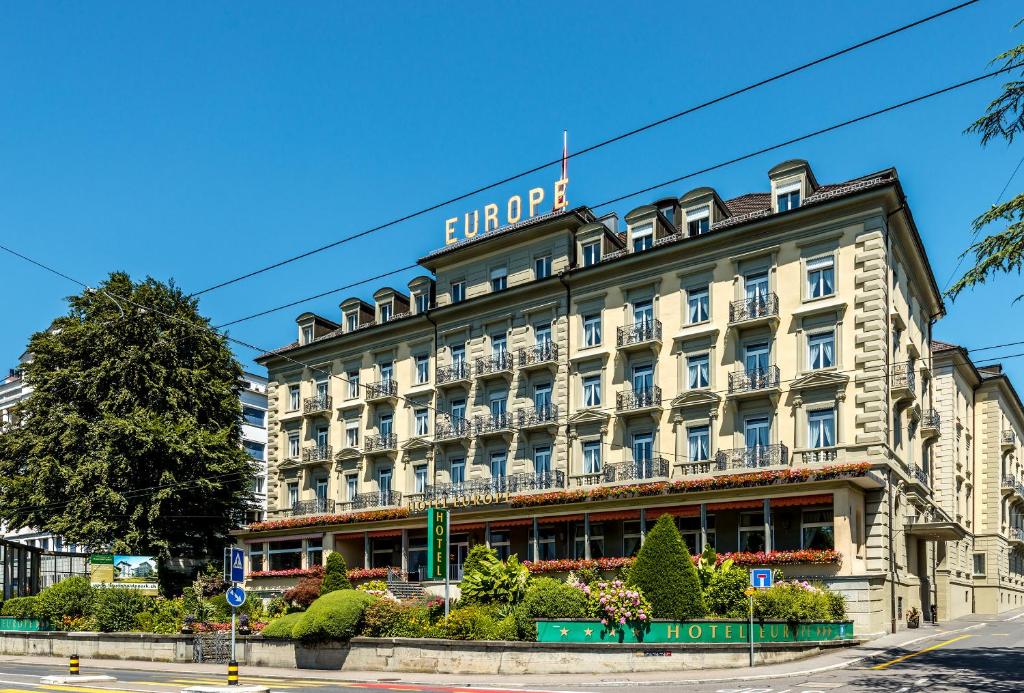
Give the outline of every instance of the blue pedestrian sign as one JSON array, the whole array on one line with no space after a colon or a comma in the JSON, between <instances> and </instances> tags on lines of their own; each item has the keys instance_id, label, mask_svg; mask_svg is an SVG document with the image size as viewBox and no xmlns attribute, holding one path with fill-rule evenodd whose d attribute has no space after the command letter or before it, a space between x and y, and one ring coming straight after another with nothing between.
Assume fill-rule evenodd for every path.
<instances>
[{"instance_id":1,"label":"blue pedestrian sign","mask_svg":"<svg viewBox=\"0 0 1024 693\"><path fill-rule=\"evenodd\" d=\"M246 594L243 588L238 586L233 586L226 591L226 599L229 605L235 608L241 607L245 602L246 598Z\"/></svg>"},{"instance_id":2,"label":"blue pedestrian sign","mask_svg":"<svg viewBox=\"0 0 1024 693\"><path fill-rule=\"evenodd\" d=\"M230 569L229 582L238 583L244 581L244 549L237 547L230 547L229 563Z\"/></svg>"},{"instance_id":3,"label":"blue pedestrian sign","mask_svg":"<svg viewBox=\"0 0 1024 693\"><path fill-rule=\"evenodd\" d=\"M750 583L752 587L760 589L770 588L772 586L773 578L771 569L763 568L755 568L750 570Z\"/></svg>"}]
</instances>

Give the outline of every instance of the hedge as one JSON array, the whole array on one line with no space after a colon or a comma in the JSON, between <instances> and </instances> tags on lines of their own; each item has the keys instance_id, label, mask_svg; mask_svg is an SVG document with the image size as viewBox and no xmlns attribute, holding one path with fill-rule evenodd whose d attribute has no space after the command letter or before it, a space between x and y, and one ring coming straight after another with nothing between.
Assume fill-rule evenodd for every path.
<instances>
[{"instance_id":1,"label":"hedge","mask_svg":"<svg viewBox=\"0 0 1024 693\"><path fill-rule=\"evenodd\" d=\"M311 604L308 610L302 613L302 617L294 627L293 637L308 642L347 641L356 634L366 608L375 597L364 592L350 589L334 591L320 597Z\"/></svg>"},{"instance_id":2,"label":"hedge","mask_svg":"<svg viewBox=\"0 0 1024 693\"><path fill-rule=\"evenodd\" d=\"M292 639L294 628L304 615L304 612L295 612L280 617L270 621L262 631L262 636L266 638L283 639Z\"/></svg>"},{"instance_id":3,"label":"hedge","mask_svg":"<svg viewBox=\"0 0 1024 693\"><path fill-rule=\"evenodd\" d=\"M646 539L629 571L628 583L640 590L650 603L654 617L678 620L685 620L703 617L706 613L699 577L692 559L671 515L665 513L658 520Z\"/></svg>"}]
</instances>

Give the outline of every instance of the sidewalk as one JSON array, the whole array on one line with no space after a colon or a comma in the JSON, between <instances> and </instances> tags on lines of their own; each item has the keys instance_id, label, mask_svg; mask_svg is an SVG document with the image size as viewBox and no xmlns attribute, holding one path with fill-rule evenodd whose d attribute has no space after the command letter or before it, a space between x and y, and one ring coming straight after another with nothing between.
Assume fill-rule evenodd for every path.
<instances>
[{"instance_id":1,"label":"sidewalk","mask_svg":"<svg viewBox=\"0 0 1024 693\"><path fill-rule=\"evenodd\" d=\"M999 623L1024 613L1016 610L996 617L974 615L936 626L924 623L921 628L884 636L864 644L793 662L741 669L697 670L690 672L648 672L625 674L596 673L588 676L576 674L517 675L514 679L500 675L473 675L389 672L364 672L242 666L240 679L245 682L246 676L377 684L415 684L441 687L558 690L570 689L579 690L636 684L645 685L677 685L683 683L746 680L805 675L847 666L894 649L907 647L952 634L985 627L986 623ZM110 660L89 660L82 663L82 673L107 673L111 670L142 672L147 671L223 677L226 670L224 665ZM67 666L66 658L25 656L0 656L0 664L53 664L55 671L62 672ZM113 683L103 687L117 689L120 683ZM134 690L140 690L146 683L137 683Z\"/></svg>"}]
</instances>

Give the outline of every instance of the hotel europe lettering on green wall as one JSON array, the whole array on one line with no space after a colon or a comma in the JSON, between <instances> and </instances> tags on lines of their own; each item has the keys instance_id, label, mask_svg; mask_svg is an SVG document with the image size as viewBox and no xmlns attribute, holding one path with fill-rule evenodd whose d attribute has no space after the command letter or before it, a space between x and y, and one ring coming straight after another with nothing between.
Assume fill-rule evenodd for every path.
<instances>
[{"instance_id":1,"label":"hotel europe lettering on green wall","mask_svg":"<svg viewBox=\"0 0 1024 693\"><path fill-rule=\"evenodd\" d=\"M540 620L537 624L539 642L655 643L727 643L748 644L748 623L740 621L688 621L684 622L654 621L637 630L627 626L603 626L600 621L582 620ZM790 624L783 622L754 623L754 642L797 642L847 640L853 638L853 622L814 622Z\"/></svg>"}]
</instances>

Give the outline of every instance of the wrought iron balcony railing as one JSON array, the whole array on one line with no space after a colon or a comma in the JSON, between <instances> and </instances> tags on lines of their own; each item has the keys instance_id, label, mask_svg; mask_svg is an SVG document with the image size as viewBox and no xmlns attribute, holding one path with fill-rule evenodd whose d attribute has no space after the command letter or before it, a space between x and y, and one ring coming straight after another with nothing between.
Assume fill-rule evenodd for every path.
<instances>
[{"instance_id":1,"label":"wrought iron balcony railing","mask_svg":"<svg viewBox=\"0 0 1024 693\"><path fill-rule=\"evenodd\" d=\"M628 388L616 393L616 411L623 412L660 406L662 401L662 392L660 387L656 386L651 387L638 390Z\"/></svg>"},{"instance_id":2,"label":"wrought iron balcony railing","mask_svg":"<svg viewBox=\"0 0 1024 693\"><path fill-rule=\"evenodd\" d=\"M515 418L508 412L503 412L498 414L492 414L485 416L478 416L474 418L474 428L477 435L484 435L492 433L503 433L513 430Z\"/></svg>"},{"instance_id":3,"label":"wrought iron balcony railing","mask_svg":"<svg viewBox=\"0 0 1024 693\"><path fill-rule=\"evenodd\" d=\"M387 434L370 434L365 437L364 444L364 451L368 453L384 451L391 451L397 449L397 435L393 433Z\"/></svg>"},{"instance_id":4,"label":"wrought iron balcony railing","mask_svg":"<svg viewBox=\"0 0 1024 693\"><path fill-rule=\"evenodd\" d=\"M605 480L611 482L633 480L641 480L657 478L667 478L669 474L669 464L666 458L659 457L609 464L605 468Z\"/></svg>"},{"instance_id":5,"label":"wrought iron balcony railing","mask_svg":"<svg viewBox=\"0 0 1024 693\"><path fill-rule=\"evenodd\" d=\"M659 320L653 319L651 320L645 320L629 325L617 328L617 338L616 342L618 347L622 347L651 342L660 342L662 338L662 324Z\"/></svg>"},{"instance_id":6,"label":"wrought iron balcony railing","mask_svg":"<svg viewBox=\"0 0 1024 693\"><path fill-rule=\"evenodd\" d=\"M927 471L921 467L915 464L908 465L908 472L910 476L923 486L930 487L930 480Z\"/></svg>"},{"instance_id":7,"label":"wrought iron balcony railing","mask_svg":"<svg viewBox=\"0 0 1024 693\"><path fill-rule=\"evenodd\" d=\"M296 516L318 514L330 514L335 512L335 501L331 499L321 498L314 498L316 499L298 501L291 506L290 510L290 514Z\"/></svg>"},{"instance_id":8,"label":"wrought iron balcony railing","mask_svg":"<svg viewBox=\"0 0 1024 693\"><path fill-rule=\"evenodd\" d=\"M319 445L310 447L304 448L302 452L302 462L309 462L330 461L333 456L333 450L331 445Z\"/></svg>"},{"instance_id":9,"label":"wrought iron balcony railing","mask_svg":"<svg viewBox=\"0 0 1024 693\"><path fill-rule=\"evenodd\" d=\"M469 364L465 361L460 361L451 365L437 368L436 375L436 382L440 385L468 380L471 378L471 369Z\"/></svg>"},{"instance_id":10,"label":"wrought iron balcony railing","mask_svg":"<svg viewBox=\"0 0 1024 693\"><path fill-rule=\"evenodd\" d=\"M891 383L891 390L905 390L911 393L916 392L916 376L912 362L896 363L892 368Z\"/></svg>"},{"instance_id":11,"label":"wrought iron balcony railing","mask_svg":"<svg viewBox=\"0 0 1024 693\"><path fill-rule=\"evenodd\" d=\"M739 370L729 373L728 382L728 390L729 394L757 391L780 387L780 370L778 366L772 365L762 369Z\"/></svg>"},{"instance_id":12,"label":"wrought iron balcony railing","mask_svg":"<svg viewBox=\"0 0 1024 693\"><path fill-rule=\"evenodd\" d=\"M935 409L928 409L923 412L921 423L922 428L928 428L938 430L941 428L941 416Z\"/></svg>"},{"instance_id":13,"label":"wrought iron balcony railing","mask_svg":"<svg viewBox=\"0 0 1024 693\"><path fill-rule=\"evenodd\" d=\"M528 428L544 426L551 424L557 424L558 420L558 408L556 404L550 404L546 406L516 410L516 418L518 427L523 428Z\"/></svg>"},{"instance_id":14,"label":"wrought iron balcony railing","mask_svg":"<svg viewBox=\"0 0 1024 693\"><path fill-rule=\"evenodd\" d=\"M518 352L518 364L520 368L557 362L559 355L558 344L552 341L546 341L530 347L521 348Z\"/></svg>"},{"instance_id":15,"label":"wrought iron balcony railing","mask_svg":"<svg viewBox=\"0 0 1024 693\"><path fill-rule=\"evenodd\" d=\"M1009 530L1009 536L1012 541L1020 542L1024 542L1024 528L1016 527L1011 527Z\"/></svg>"},{"instance_id":16,"label":"wrought iron balcony railing","mask_svg":"<svg viewBox=\"0 0 1024 693\"><path fill-rule=\"evenodd\" d=\"M367 401L397 397L398 389L398 382L394 379L389 379L367 384L365 398Z\"/></svg>"},{"instance_id":17,"label":"wrought iron balcony railing","mask_svg":"<svg viewBox=\"0 0 1024 693\"><path fill-rule=\"evenodd\" d=\"M774 466L785 466L789 464L789 452L786 444L771 444L769 445L757 446L742 448L719 450L716 455L716 465L719 470L769 467Z\"/></svg>"},{"instance_id":18,"label":"wrought iron balcony railing","mask_svg":"<svg viewBox=\"0 0 1024 693\"><path fill-rule=\"evenodd\" d=\"M437 421L435 425L435 440L440 441L462 439L470 437L473 433L473 428L469 420L462 418L454 419L442 418Z\"/></svg>"},{"instance_id":19,"label":"wrought iron balcony railing","mask_svg":"<svg viewBox=\"0 0 1024 693\"><path fill-rule=\"evenodd\" d=\"M422 497L429 502L436 501L446 497L502 492L514 493L565 488L565 474L561 470L534 473L524 472L495 478L481 479L457 483L446 483L427 486Z\"/></svg>"},{"instance_id":20,"label":"wrought iron balcony railing","mask_svg":"<svg viewBox=\"0 0 1024 693\"><path fill-rule=\"evenodd\" d=\"M1011 429L1001 431L1001 444L1008 446L1016 446L1016 436L1015 431Z\"/></svg>"},{"instance_id":21,"label":"wrought iron balcony railing","mask_svg":"<svg viewBox=\"0 0 1024 693\"><path fill-rule=\"evenodd\" d=\"M303 410L304 414L311 414L320 412L330 410L332 406L332 399L330 395L322 394L311 397L305 398L303 402Z\"/></svg>"},{"instance_id":22,"label":"wrought iron balcony railing","mask_svg":"<svg viewBox=\"0 0 1024 693\"><path fill-rule=\"evenodd\" d=\"M510 372L513 367L513 356L511 352L506 351L502 351L487 357L482 357L475 360L475 371L477 376L504 373Z\"/></svg>"},{"instance_id":23,"label":"wrought iron balcony railing","mask_svg":"<svg viewBox=\"0 0 1024 693\"><path fill-rule=\"evenodd\" d=\"M346 502L338 503L336 507L341 511L349 511L398 506L402 504L402 493L394 490L386 490L379 492L369 492L357 494L352 500Z\"/></svg>"},{"instance_id":24,"label":"wrought iron balcony railing","mask_svg":"<svg viewBox=\"0 0 1024 693\"><path fill-rule=\"evenodd\" d=\"M779 316L779 302L778 297L773 291L753 297L730 302L729 317L729 323L738 323L761 318Z\"/></svg>"}]
</instances>

